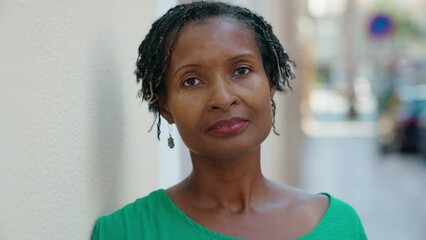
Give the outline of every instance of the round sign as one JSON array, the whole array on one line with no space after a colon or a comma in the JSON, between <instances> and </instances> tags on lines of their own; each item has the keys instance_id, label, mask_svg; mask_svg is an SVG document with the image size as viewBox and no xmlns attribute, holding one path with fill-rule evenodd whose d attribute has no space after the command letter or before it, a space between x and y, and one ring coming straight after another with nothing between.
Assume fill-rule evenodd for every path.
<instances>
[{"instance_id":1,"label":"round sign","mask_svg":"<svg viewBox=\"0 0 426 240\"><path fill-rule=\"evenodd\" d=\"M395 24L393 19L389 15L382 13L373 16L370 21L369 26L369 33L372 37L377 38L382 38L392 36L395 30Z\"/></svg>"}]
</instances>

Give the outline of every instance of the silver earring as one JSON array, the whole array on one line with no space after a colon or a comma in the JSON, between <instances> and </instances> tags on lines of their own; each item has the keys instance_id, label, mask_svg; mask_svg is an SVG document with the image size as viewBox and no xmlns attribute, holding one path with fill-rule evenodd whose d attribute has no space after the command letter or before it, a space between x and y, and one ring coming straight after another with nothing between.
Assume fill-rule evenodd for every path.
<instances>
[{"instance_id":1,"label":"silver earring","mask_svg":"<svg viewBox=\"0 0 426 240\"><path fill-rule=\"evenodd\" d=\"M174 140L171 134L171 126L169 123L169 132L168 145L170 149L173 149L175 145Z\"/></svg>"}]
</instances>

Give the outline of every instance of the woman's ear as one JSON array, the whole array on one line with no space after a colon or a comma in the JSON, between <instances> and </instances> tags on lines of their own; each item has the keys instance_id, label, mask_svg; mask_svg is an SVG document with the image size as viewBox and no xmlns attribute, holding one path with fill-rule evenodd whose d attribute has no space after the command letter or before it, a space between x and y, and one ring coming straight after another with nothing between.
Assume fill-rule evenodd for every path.
<instances>
[{"instance_id":1,"label":"woman's ear","mask_svg":"<svg viewBox=\"0 0 426 240\"><path fill-rule=\"evenodd\" d=\"M272 100L275 94L276 90L276 86L271 82L270 83L270 99Z\"/></svg>"},{"instance_id":2,"label":"woman's ear","mask_svg":"<svg viewBox=\"0 0 426 240\"><path fill-rule=\"evenodd\" d=\"M269 84L270 90L270 99L272 100L276 91L276 87L275 84L271 81L273 80L271 80L273 76L271 75L271 71L272 71L271 67L266 67L265 70L265 72L267 76Z\"/></svg>"},{"instance_id":3,"label":"woman's ear","mask_svg":"<svg viewBox=\"0 0 426 240\"><path fill-rule=\"evenodd\" d=\"M160 113L163 118L166 119L169 124L173 124L174 123L174 119L172 114L171 113L166 100L164 97L159 97L158 102L159 100L159 103Z\"/></svg>"}]
</instances>

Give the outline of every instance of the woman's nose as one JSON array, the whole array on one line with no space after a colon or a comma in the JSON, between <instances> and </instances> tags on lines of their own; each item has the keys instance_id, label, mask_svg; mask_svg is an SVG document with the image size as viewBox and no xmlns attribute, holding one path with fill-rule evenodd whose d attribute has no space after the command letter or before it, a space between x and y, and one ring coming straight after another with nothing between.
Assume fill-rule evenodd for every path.
<instances>
[{"instance_id":1,"label":"woman's nose","mask_svg":"<svg viewBox=\"0 0 426 240\"><path fill-rule=\"evenodd\" d=\"M210 93L210 97L208 105L209 110L217 110L228 111L231 106L236 105L237 105L239 101L232 83L225 79L221 78L218 78L214 80L215 81L211 84Z\"/></svg>"}]
</instances>

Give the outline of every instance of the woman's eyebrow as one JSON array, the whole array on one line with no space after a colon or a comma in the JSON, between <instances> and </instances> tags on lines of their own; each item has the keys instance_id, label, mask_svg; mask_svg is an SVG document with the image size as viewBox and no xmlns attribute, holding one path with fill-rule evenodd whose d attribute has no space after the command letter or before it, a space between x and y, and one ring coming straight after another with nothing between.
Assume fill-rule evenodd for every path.
<instances>
[{"instance_id":1,"label":"woman's eyebrow","mask_svg":"<svg viewBox=\"0 0 426 240\"><path fill-rule=\"evenodd\" d=\"M233 62L243 58L248 58L254 60L256 59L256 56L254 54L250 53L242 53L244 54L239 54L228 59L227 62ZM201 66L200 64L192 63L188 63L190 64L185 64L178 66L174 72L173 77L177 75L180 72L187 68L196 68Z\"/></svg>"},{"instance_id":2,"label":"woman's eyebrow","mask_svg":"<svg viewBox=\"0 0 426 240\"><path fill-rule=\"evenodd\" d=\"M240 54L229 59L228 61L231 62L238 60L242 58L247 58L256 59L256 56L254 54L250 53L242 53L244 54Z\"/></svg>"},{"instance_id":3,"label":"woman's eyebrow","mask_svg":"<svg viewBox=\"0 0 426 240\"><path fill-rule=\"evenodd\" d=\"M199 64L195 64L191 63L192 64L184 64L180 66L178 66L178 67L174 73L174 76L178 74L181 71L187 68L191 68L200 67L200 65Z\"/></svg>"}]
</instances>

